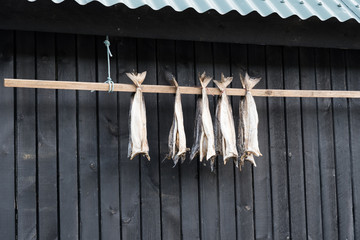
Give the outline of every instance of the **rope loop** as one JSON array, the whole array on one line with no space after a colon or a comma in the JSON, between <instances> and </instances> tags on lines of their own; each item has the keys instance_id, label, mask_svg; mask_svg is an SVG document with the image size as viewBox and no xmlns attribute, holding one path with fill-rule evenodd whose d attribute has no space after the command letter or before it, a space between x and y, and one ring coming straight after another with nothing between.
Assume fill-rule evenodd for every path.
<instances>
[{"instance_id":1,"label":"rope loop","mask_svg":"<svg viewBox=\"0 0 360 240\"><path fill-rule=\"evenodd\" d=\"M110 93L113 92L114 88L114 83L111 78L110 73L111 73L110 68L110 57L112 57L113 56L110 50L110 43L109 38L110 37L106 36L106 40L104 42L105 45L107 50L107 62L108 72L107 81L104 82L109 84L109 88L108 92Z\"/></svg>"},{"instance_id":2,"label":"rope loop","mask_svg":"<svg viewBox=\"0 0 360 240\"><path fill-rule=\"evenodd\" d=\"M109 78L108 76L107 81L104 82L109 84L109 88L108 92L110 93L113 92L114 88L114 83L110 77Z\"/></svg>"}]
</instances>

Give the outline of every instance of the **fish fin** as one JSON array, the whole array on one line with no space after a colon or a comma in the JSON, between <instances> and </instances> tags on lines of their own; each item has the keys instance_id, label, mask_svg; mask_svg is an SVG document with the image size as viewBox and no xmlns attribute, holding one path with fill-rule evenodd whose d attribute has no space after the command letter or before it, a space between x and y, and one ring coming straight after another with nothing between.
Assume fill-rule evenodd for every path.
<instances>
[{"instance_id":1,"label":"fish fin","mask_svg":"<svg viewBox=\"0 0 360 240\"><path fill-rule=\"evenodd\" d=\"M150 157L148 153L143 153L144 157L146 157L148 161L150 161Z\"/></svg>"},{"instance_id":2,"label":"fish fin","mask_svg":"<svg viewBox=\"0 0 360 240\"><path fill-rule=\"evenodd\" d=\"M206 76L204 71L203 74L200 76L199 77L200 82L202 87L203 88L207 87L208 83L209 84L212 79L212 77Z\"/></svg>"},{"instance_id":3,"label":"fish fin","mask_svg":"<svg viewBox=\"0 0 360 240\"><path fill-rule=\"evenodd\" d=\"M165 162L167 160L171 159L171 155L169 154L167 154L161 161L161 163Z\"/></svg>"},{"instance_id":4,"label":"fish fin","mask_svg":"<svg viewBox=\"0 0 360 240\"><path fill-rule=\"evenodd\" d=\"M126 73L126 74L133 82L137 87L141 87L140 86L143 82L145 80L146 74L147 72L145 71L139 74L140 73Z\"/></svg>"},{"instance_id":5,"label":"fish fin","mask_svg":"<svg viewBox=\"0 0 360 240\"><path fill-rule=\"evenodd\" d=\"M248 154L250 155L246 155L248 156L244 159L246 160L253 164L255 168L257 166L255 161L254 158L253 154Z\"/></svg>"},{"instance_id":6,"label":"fish fin","mask_svg":"<svg viewBox=\"0 0 360 240\"><path fill-rule=\"evenodd\" d=\"M215 166L215 162L216 158L215 157L210 159L210 164L211 172L215 173L215 168L213 168L217 166Z\"/></svg>"},{"instance_id":7,"label":"fish fin","mask_svg":"<svg viewBox=\"0 0 360 240\"><path fill-rule=\"evenodd\" d=\"M243 76L240 74L240 78L243 88L247 89L245 90L249 90L253 89L253 87L262 79L260 78L253 78L248 75L248 72L247 74L246 72L245 77L241 77Z\"/></svg>"},{"instance_id":8,"label":"fish fin","mask_svg":"<svg viewBox=\"0 0 360 240\"><path fill-rule=\"evenodd\" d=\"M174 164L173 167L174 168L177 164L179 160L179 156L177 155L175 155L173 159Z\"/></svg>"}]
</instances>

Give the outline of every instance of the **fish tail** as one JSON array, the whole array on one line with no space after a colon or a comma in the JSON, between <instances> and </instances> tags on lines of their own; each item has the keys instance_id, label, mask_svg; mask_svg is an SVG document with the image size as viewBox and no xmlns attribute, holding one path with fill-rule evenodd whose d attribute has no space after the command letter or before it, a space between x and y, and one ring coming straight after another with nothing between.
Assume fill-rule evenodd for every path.
<instances>
[{"instance_id":1,"label":"fish tail","mask_svg":"<svg viewBox=\"0 0 360 240\"><path fill-rule=\"evenodd\" d=\"M137 87L141 87L140 86L143 82L145 79L147 72L145 71L141 73L126 73L126 74L133 82Z\"/></svg>"},{"instance_id":2,"label":"fish tail","mask_svg":"<svg viewBox=\"0 0 360 240\"><path fill-rule=\"evenodd\" d=\"M226 79L222 73L221 76L221 81L214 80L214 82L216 85L220 90L220 91L224 91L231 82L232 82L233 78L234 77L226 77Z\"/></svg>"},{"instance_id":3,"label":"fish tail","mask_svg":"<svg viewBox=\"0 0 360 240\"><path fill-rule=\"evenodd\" d=\"M210 82L212 79L211 77L205 75L205 72L203 72L203 73L199 78L202 88L203 88L207 87Z\"/></svg>"},{"instance_id":4,"label":"fish tail","mask_svg":"<svg viewBox=\"0 0 360 240\"><path fill-rule=\"evenodd\" d=\"M174 76L171 72L167 71L164 72L165 78L165 79L172 85L176 87L178 87L178 84Z\"/></svg>"},{"instance_id":5,"label":"fish tail","mask_svg":"<svg viewBox=\"0 0 360 240\"><path fill-rule=\"evenodd\" d=\"M243 88L245 88L246 90L250 90L262 79L260 78L253 78L248 75L248 73L246 73L244 78L240 73L240 78Z\"/></svg>"}]
</instances>

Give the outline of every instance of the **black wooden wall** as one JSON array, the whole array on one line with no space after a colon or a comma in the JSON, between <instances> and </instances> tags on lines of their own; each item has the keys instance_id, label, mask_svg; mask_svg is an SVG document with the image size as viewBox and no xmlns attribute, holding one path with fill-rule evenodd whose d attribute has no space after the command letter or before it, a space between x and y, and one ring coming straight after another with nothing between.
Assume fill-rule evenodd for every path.
<instances>
[{"instance_id":1,"label":"black wooden wall","mask_svg":"<svg viewBox=\"0 0 360 240\"><path fill-rule=\"evenodd\" d=\"M230 163L224 166L220 160L215 173L211 173L209 167L195 161L174 167L170 161L161 162L167 152L167 139L172 118L174 97L170 95L146 94L148 128L151 162L139 158L127 160L129 93L94 93L86 92L3 88L3 77L89 81L106 81L106 51L103 43L104 37L26 32L0 31L0 239L108 239L344 239L360 239L360 100L336 99L256 98L260 120L259 127L260 147L264 157L256 159L258 167L254 168L247 164L241 173ZM134 70L148 72L145 84L167 84L160 73L165 69L172 71L181 85L191 86L198 85L197 74L204 71L219 80L221 73L234 76L233 87L241 87L238 73L248 71L250 75L262 77L258 88L360 90L360 51L348 50L283 47L120 38L111 40L112 60L112 76L117 82L131 83L124 73ZM195 96L186 95L182 96L188 145L191 146L195 111ZM239 97L232 97L234 114L237 121ZM212 111L217 99L210 96Z\"/></svg>"}]
</instances>

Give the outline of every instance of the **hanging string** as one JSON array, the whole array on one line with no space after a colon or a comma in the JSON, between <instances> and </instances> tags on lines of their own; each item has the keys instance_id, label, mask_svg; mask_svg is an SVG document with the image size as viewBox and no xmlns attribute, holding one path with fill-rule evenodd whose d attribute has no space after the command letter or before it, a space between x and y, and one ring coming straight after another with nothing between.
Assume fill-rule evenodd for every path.
<instances>
[{"instance_id":1,"label":"hanging string","mask_svg":"<svg viewBox=\"0 0 360 240\"><path fill-rule=\"evenodd\" d=\"M107 60L108 72L107 81L104 82L109 84L109 88L108 93L113 92L114 88L114 83L111 78L110 73L110 57L112 57L113 56L110 50L110 43L109 38L110 37L106 36L106 41L105 39L104 43L107 49Z\"/></svg>"}]
</instances>

